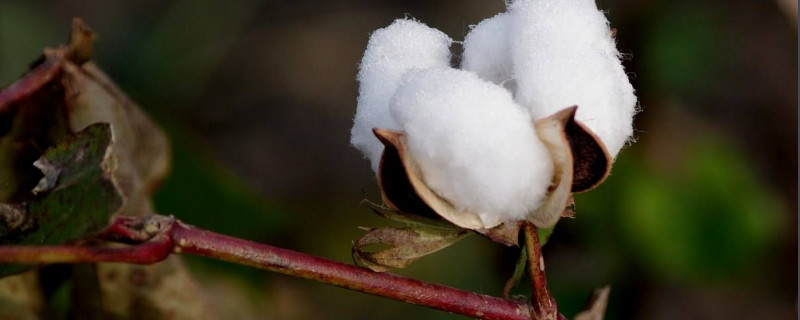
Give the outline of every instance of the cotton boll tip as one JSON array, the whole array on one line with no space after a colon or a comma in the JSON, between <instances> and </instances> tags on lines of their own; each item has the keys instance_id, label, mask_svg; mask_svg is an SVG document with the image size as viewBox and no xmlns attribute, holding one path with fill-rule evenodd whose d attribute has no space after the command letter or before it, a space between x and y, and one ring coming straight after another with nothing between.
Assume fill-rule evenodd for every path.
<instances>
[{"instance_id":1,"label":"cotton boll tip","mask_svg":"<svg viewBox=\"0 0 800 320\"><path fill-rule=\"evenodd\" d=\"M581 105L576 117L602 139L612 157L616 155L632 134L632 121L636 106L634 91L619 59L620 55L616 47L608 21L592 0L571 0L557 1L535 0L516 0L509 8L513 18L510 34L512 57L515 77L518 85L517 100L529 110L536 120L572 105Z\"/></svg>"},{"instance_id":2,"label":"cotton boll tip","mask_svg":"<svg viewBox=\"0 0 800 320\"><path fill-rule=\"evenodd\" d=\"M449 66L450 60L449 46L453 42L447 35L420 22L406 19L398 19L387 27L376 30L371 35L359 68L358 80L359 84L358 104L351 134L351 144L362 152L370 161L373 171L377 172L380 158L383 148L380 142L373 137L372 128L398 129L399 126L389 113L389 100L395 91L402 75L411 69Z\"/></svg>"}]
</instances>

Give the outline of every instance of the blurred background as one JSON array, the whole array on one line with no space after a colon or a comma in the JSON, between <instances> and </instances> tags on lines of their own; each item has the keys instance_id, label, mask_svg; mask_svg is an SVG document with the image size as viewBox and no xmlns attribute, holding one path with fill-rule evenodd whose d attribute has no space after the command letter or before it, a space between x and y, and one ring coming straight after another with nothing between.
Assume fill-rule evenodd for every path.
<instances>
[{"instance_id":1,"label":"blurred background","mask_svg":"<svg viewBox=\"0 0 800 320\"><path fill-rule=\"evenodd\" d=\"M561 221L544 249L550 286L564 314L571 316L582 309L592 288L612 284L608 319L794 319L797 314L797 2L787 1L713 0L707 1L667 1L597 0L617 31L618 44L643 109L636 119L636 143L622 151L608 181L593 192L576 196L577 218ZM287 1L0 1L0 86L11 84L46 47L66 42L72 16L82 17L100 36L94 60L167 131L173 142L173 171L156 196L157 210L201 227L350 263L350 244L363 233L356 227L389 225L371 213L361 199L380 200L377 184L366 160L348 144L357 93L355 74L370 32L405 16L414 17L460 41L472 25L505 9L501 0ZM456 319L461 317L302 280L188 256L186 260L220 314L240 319ZM475 236L423 259L397 273L487 294L499 295L519 252ZM529 294L524 284L514 293Z\"/></svg>"}]
</instances>

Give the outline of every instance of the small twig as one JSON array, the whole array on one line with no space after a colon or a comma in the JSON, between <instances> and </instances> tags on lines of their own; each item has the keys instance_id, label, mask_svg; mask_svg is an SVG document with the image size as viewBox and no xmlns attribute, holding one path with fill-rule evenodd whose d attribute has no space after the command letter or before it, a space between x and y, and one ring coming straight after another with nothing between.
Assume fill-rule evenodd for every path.
<instances>
[{"instance_id":1,"label":"small twig","mask_svg":"<svg viewBox=\"0 0 800 320\"><path fill-rule=\"evenodd\" d=\"M140 264L152 264L163 260L173 251L174 245L171 238L166 236L159 236L149 241L134 246L124 247L89 247L64 245L60 246L0 246L0 263L48 264L57 263L107 262L120 262Z\"/></svg>"},{"instance_id":2,"label":"small twig","mask_svg":"<svg viewBox=\"0 0 800 320\"><path fill-rule=\"evenodd\" d=\"M551 296L547 284L544 261L542 254L537 227L530 223L525 223L524 229L525 239L525 246L527 251L528 261L528 265L530 273L533 294L532 301L534 311L540 319L561 319L565 317L558 313L558 309L555 301Z\"/></svg>"},{"instance_id":3,"label":"small twig","mask_svg":"<svg viewBox=\"0 0 800 320\"><path fill-rule=\"evenodd\" d=\"M153 216L132 218L128 217L118 218L101 234L101 238L130 242L144 241L139 244L127 247L36 246L0 246L0 263L64 263L97 262L123 262L145 264L154 263L164 259L172 252L203 256L313 280L324 283L405 302L429 307L480 319L504 319L523 320L538 319L527 304L420 281L391 274L374 272L368 269L284 249L235 238L188 226L172 218ZM158 228L160 232L153 233L154 228Z\"/></svg>"}]
</instances>

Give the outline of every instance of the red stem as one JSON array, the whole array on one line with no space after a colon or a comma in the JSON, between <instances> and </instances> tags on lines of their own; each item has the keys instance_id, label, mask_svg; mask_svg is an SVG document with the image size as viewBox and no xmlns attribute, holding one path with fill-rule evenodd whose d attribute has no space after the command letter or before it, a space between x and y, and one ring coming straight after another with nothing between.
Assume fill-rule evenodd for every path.
<instances>
[{"instance_id":1,"label":"red stem","mask_svg":"<svg viewBox=\"0 0 800 320\"><path fill-rule=\"evenodd\" d=\"M0 262L13 263L64 263L87 262L122 262L148 264L163 260L172 252L192 254L246 265L367 293L400 301L429 307L480 319L527 320L536 319L527 304L430 283L386 273L379 273L360 267L254 242L235 238L195 228L162 216L169 221L162 233L145 242L134 246L118 248L67 246L0 246ZM127 229L135 225L130 218L118 218L102 235L106 237L112 236L120 240L135 240L140 238L141 232Z\"/></svg>"},{"instance_id":2,"label":"red stem","mask_svg":"<svg viewBox=\"0 0 800 320\"><path fill-rule=\"evenodd\" d=\"M45 58L46 60L30 71L21 79L0 91L0 113L4 112L12 105L29 96L35 91L42 87L46 83L54 79L61 70L61 62L57 60L53 60Z\"/></svg>"},{"instance_id":3,"label":"red stem","mask_svg":"<svg viewBox=\"0 0 800 320\"><path fill-rule=\"evenodd\" d=\"M558 313L556 302L550 294L547 284L544 261L542 254L537 227L530 223L525 223L524 230L526 247L528 258L528 267L530 272L533 296L532 302L535 313L542 319L558 319L564 317Z\"/></svg>"},{"instance_id":4,"label":"red stem","mask_svg":"<svg viewBox=\"0 0 800 320\"><path fill-rule=\"evenodd\" d=\"M86 247L65 245L61 246L0 246L0 263L31 263L36 264L59 263L98 262L120 262L140 264L152 264L163 260L173 251L174 245L171 239L165 236L159 236L153 240L133 246L125 247Z\"/></svg>"}]
</instances>

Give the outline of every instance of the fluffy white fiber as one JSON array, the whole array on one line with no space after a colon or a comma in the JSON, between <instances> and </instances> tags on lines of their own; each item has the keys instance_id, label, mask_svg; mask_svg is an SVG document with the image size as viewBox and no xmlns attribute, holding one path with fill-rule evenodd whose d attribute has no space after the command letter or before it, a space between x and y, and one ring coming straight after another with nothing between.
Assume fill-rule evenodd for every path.
<instances>
[{"instance_id":1,"label":"fluffy white fiber","mask_svg":"<svg viewBox=\"0 0 800 320\"><path fill-rule=\"evenodd\" d=\"M484 20L472 28L465 38L463 46L464 50L462 56L462 69L474 72L483 79L502 85L510 90L514 90L514 84L512 80L513 70L513 65L510 52L508 38L509 24L511 20L510 14L502 13L491 18Z\"/></svg>"},{"instance_id":2,"label":"fluffy white fiber","mask_svg":"<svg viewBox=\"0 0 800 320\"><path fill-rule=\"evenodd\" d=\"M448 68L425 69L407 72L391 102L391 113L405 131L410 154L420 167L425 183L440 196L449 201L458 209L478 214L486 226L490 227L509 220L523 220L529 212L537 208L545 196L553 174L553 165L547 149L537 137L527 112L513 101L511 93L502 87L481 79L475 73Z\"/></svg>"},{"instance_id":3,"label":"fluffy white fiber","mask_svg":"<svg viewBox=\"0 0 800 320\"><path fill-rule=\"evenodd\" d=\"M389 113L389 100L396 90L399 81L403 74L412 69L449 66L450 56L449 46L453 42L446 34L413 20L398 19L388 27L376 30L370 37L368 45L361 63L358 76L359 86L359 93L357 109L351 134L351 144L363 152L371 162L373 170L377 172L380 157L384 147L371 132L373 128L399 129L399 126Z\"/></svg>"},{"instance_id":4,"label":"fluffy white fiber","mask_svg":"<svg viewBox=\"0 0 800 320\"><path fill-rule=\"evenodd\" d=\"M521 220L538 208L546 196L553 176L553 163L546 148L536 135L532 122L574 105L578 105L577 119L585 124L600 137L612 155L616 155L632 134L632 121L637 102L633 89L623 69L608 22L593 0L517 0L507 4L509 11L485 20L473 27L465 39L461 70L449 68L451 38L443 33L412 20L397 20L391 25L372 34L360 66L358 105L350 142L369 158L376 173L383 146L372 134L373 127L405 131L409 154L418 165L425 184L459 210L478 214L487 228L509 220Z\"/></svg>"},{"instance_id":5,"label":"fluffy white fiber","mask_svg":"<svg viewBox=\"0 0 800 320\"><path fill-rule=\"evenodd\" d=\"M632 87L619 59L619 55L607 21L603 13L597 9L594 0L516 0L510 6L511 20L509 34L514 73L517 83L517 99L520 104L528 108L535 119L547 116L564 108L575 105L579 106L576 117L596 133L605 144L611 154L615 156L632 134L632 123L637 101Z\"/></svg>"}]
</instances>

